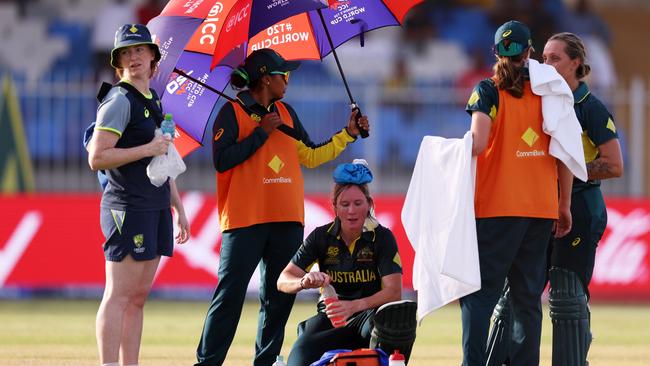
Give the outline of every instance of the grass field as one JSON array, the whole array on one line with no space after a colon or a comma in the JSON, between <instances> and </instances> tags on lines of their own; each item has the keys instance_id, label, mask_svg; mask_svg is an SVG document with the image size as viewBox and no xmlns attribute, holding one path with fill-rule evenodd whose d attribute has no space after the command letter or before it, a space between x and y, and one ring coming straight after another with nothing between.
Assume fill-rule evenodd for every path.
<instances>
[{"instance_id":1,"label":"grass field","mask_svg":"<svg viewBox=\"0 0 650 366\"><path fill-rule=\"evenodd\" d=\"M98 365L94 333L94 320L98 301L46 300L32 301L0 301L0 366L33 365L62 366ZM193 363L195 349L208 303L198 302L173 302L152 300L147 304L140 365L145 366L188 366ZM592 309L593 329L595 338L590 354L591 366L607 365L632 366L650 365L650 306L631 306L593 305ZM457 304L452 304L430 315L418 329L418 335L410 365L417 366L459 365L461 357L460 342L460 311ZM257 314L257 303L249 302L245 307L237 334L226 361L227 366L251 365ZM313 303L300 302L295 306L288 324L283 352L286 357L295 338L295 324L315 312ZM542 351L542 365L550 365L550 323L545 309L544 329Z\"/></svg>"}]
</instances>

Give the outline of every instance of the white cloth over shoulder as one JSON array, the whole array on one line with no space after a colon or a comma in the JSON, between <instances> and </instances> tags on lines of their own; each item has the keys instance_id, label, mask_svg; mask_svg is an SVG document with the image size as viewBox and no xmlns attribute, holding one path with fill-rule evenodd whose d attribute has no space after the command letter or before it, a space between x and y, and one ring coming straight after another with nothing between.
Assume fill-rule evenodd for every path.
<instances>
[{"instance_id":1,"label":"white cloth over shoulder","mask_svg":"<svg viewBox=\"0 0 650 366\"><path fill-rule=\"evenodd\" d=\"M450 302L480 289L480 274L474 206L475 159L472 159L472 133L467 131L463 139L449 139L433 136L425 136L422 141L401 215L403 225L409 240L415 251L413 271L413 286L418 292L418 319L419 323L426 315Z\"/></svg>"},{"instance_id":2,"label":"white cloth over shoulder","mask_svg":"<svg viewBox=\"0 0 650 366\"><path fill-rule=\"evenodd\" d=\"M582 129L575 113L573 94L567 83L554 67L545 64L541 64L532 58L529 62L529 69L532 93L542 97L543 131L551 137L549 153L564 163L576 177L583 181L588 179L581 136Z\"/></svg>"}]
</instances>

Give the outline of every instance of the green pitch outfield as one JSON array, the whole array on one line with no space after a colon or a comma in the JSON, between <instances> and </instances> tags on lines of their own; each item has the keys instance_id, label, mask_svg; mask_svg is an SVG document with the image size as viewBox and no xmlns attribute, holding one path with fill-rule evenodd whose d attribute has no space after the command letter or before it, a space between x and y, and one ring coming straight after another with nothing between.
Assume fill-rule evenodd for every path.
<instances>
[{"instance_id":1,"label":"green pitch outfield","mask_svg":"<svg viewBox=\"0 0 650 366\"><path fill-rule=\"evenodd\" d=\"M98 301L33 300L29 301L0 301L0 365L7 366L29 365L64 366L98 365L94 333L94 324ZM173 302L153 300L147 303L140 361L141 366L187 366L193 363L195 350L208 302ZM619 306L595 304L592 308L593 329L595 338L590 354L591 365L641 366L650 364L650 305ZM419 328L410 366L459 365L461 360L460 339L460 311L457 304L451 304L427 317ZM227 366L249 366L252 355L257 318L257 303L248 302L244 310L239 328L226 362ZM288 323L283 352L285 359L295 338L295 324L315 312L314 303L298 302ZM545 308L544 329L542 351L542 365L550 365L550 322Z\"/></svg>"}]
</instances>

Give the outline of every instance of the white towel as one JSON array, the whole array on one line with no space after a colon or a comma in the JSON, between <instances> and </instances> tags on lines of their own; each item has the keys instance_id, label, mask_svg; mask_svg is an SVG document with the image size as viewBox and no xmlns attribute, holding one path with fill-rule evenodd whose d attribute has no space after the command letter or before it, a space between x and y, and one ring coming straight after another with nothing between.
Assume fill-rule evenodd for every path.
<instances>
[{"instance_id":1,"label":"white towel","mask_svg":"<svg viewBox=\"0 0 650 366\"><path fill-rule=\"evenodd\" d=\"M425 136L422 141L401 216L403 225L410 242L415 251L413 271L413 286L418 292L418 319L420 323L427 314L448 303L480 289L480 277L474 208L474 193L475 159L472 159L472 132L467 132L463 139L447 139L431 136Z\"/></svg>"},{"instance_id":2,"label":"white towel","mask_svg":"<svg viewBox=\"0 0 650 366\"><path fill-rule=\"evenodd\" d=\"M540 63L532 59L528 61L532 93L542 96L543 131L551 137L549 153L564 163L576 177L583 181L588 180L581 137L582 129L575 113L573 94L570 88L564 79L552 66Z\"/></svg>"}]
</instances>

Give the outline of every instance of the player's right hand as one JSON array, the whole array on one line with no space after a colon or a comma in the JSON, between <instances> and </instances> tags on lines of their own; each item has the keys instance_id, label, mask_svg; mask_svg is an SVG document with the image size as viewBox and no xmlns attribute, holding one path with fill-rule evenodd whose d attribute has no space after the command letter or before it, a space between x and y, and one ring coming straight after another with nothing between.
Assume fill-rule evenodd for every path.
<instances>
[{"instance_id":1,"label":"player's right hand","mask_svg":"<svg viewBox=\"0 0 650 366\"><path fill-rule=\"evenodd\" d=\"M323 272L307 272L303 277L302 285L305 289L310 288L317 288L322 287L329 284L331 281L330 276Z\"/></svg>"},{"instance_id":2,"label":"player's right hand","mask_svg":"<svg viewBox=\"0 0 650 366\"><path fill-rule=\"evenodd\" d=\"M260 123L260 127L269 135L281 124L283 123L279 116L277 112L273 112L265 115L262 119Z\"/></svg>"}]
</instances>

